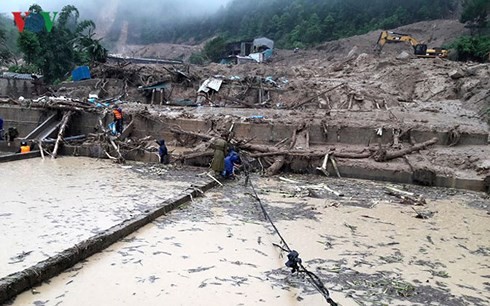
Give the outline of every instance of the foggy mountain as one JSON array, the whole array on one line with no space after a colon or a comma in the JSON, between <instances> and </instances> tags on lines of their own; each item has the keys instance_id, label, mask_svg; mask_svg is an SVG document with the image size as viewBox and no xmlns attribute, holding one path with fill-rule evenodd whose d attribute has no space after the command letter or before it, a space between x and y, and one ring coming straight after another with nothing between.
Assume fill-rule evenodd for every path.
<instances>
[{"instance_id":1,"label":"foggy mountain","mask_svg":"<svg viewBox=\"0 0 490 306\"><path fill-rule=\"evenodd\" d=\"M129 28L135 30L129 30L129 40L135 40L142 35L142 31L148 30L152 31L159 27L165 27L177 22L181 23L197 18L202 18L215 12L221 7L226 4L230 0L208 0L204 1L198 0L109 0L105 1L95 0L17 0L8 2L2 1L0 4L0 13L8 18L12 18L11 12L16 11L26 12L33 3L39 4L46 11L60 11L65 5L75 5L79 11L81 19L91 19L96 23L98 35L113 41L118 40L125 23Z\"/></svg>"},{"instance_id":2,"label":"foggy mountain","mask_svg":"<svg viewBox=\"0 0 490 306\"><path fill-rule=\"evenodd\" d=\"M14 10L24 11L35 1L47 11L59 10L67 4L73 4L79 9L82 19L92 19L97 25L97 35L104 38L104 44L108 47L128 45L141 45L159 43L181 43L188 44L199 43L220 34L227 40L239 40L262 36L266 36L276 41L278 47L289 48L312 46L322 42L365 33L371 30L393 28L419 21L453 17L462 0L435 0L428 2L424 0L373 0L369 1L353 0L172 0L110 0L104 1L94 0L17 0L1 4L0 11L9 14Z\"/></svg>"},{"instance_id":3,"label":"foggy mountain","mask_svg":"<svg viewBox=\"0 0 490 306\"><path fill-rule=\"evenodd\" d=\"M125 42L132 44L173 43L199 43L214 36L219 35L230 41L249 39L261 36L265 36L275 40L279 48L309 47L322 42L365 33L378 29L389 29L420 21L438 19L453 18L462 0L434 0L429 2L425 0L373 0L369 1L353 0L231 0L214 12L200 15L189 9L186 1L164 5L156 4L144 9L133 10L133 5L119 5L116 19L106 37L113 41L123 36ZM207 6L209 2L203 2L200 6ZM175 15L167 13L173 11Z\"/></svg>"}]
</instances>

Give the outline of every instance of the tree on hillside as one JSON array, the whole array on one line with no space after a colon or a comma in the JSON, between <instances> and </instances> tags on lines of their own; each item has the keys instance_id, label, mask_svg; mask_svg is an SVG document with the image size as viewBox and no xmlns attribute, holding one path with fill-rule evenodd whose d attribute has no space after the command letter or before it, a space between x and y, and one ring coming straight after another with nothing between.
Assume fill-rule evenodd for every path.
<instances>
[{"instance_id":1,"label":"tree on hillside","mask_svg":"<svg viewBox=\"0 0 490 306\"><path fill-rule=\"evenodd\" d=\"M0 65L7 65L12 62L16 62L14 45L12 42L16 37L16 29L11 25L11 21L4 17L5 16L0 15Z\"/></svg>"},{"instance_id":2,"label":"tree on hillside","mask_svg":"<svg viewBox=\"0 0 490 306\"><path fill-rule=\"evenodd\" d=\"M62 8L50 32L44 29L36 34L27 30L21 33L18 39L18 47L22 52L27 63L43 74L46 82L51 83L63 80L75 66L80 65L92 64L96 61L104 61L107 55L107 51L101 46L100 41L93 38L95 28L95 24L91 21L78 21L79 13L76 7L69 5ZM38 5L34 5L29 8L29 12L36 13L42 12L42 8Z\"/></svg>"},{"instance_id":3,"label":"tree on hillside","mask_svg":"<svg viewBox=\"0 0 490 306\"><path fill-rule=\"evenodd\" d=\"M9 51L4 47L6 44L6 35L5 31L1 28L0 29L0 65L2 65L6 63L10 58L11 55Z\"/></svg>"},{"instance_id":4,"label":"tree on hillside","mask_svg":"<svg viewBox=\"0 0 490 306\"><path fill-rule=\"evenodd\" d=\"M490 0L465 0L463 3L463 11L460 17L460 22L465 23L472 29L472 36L464 36L459 38L452 43L450 47L457 51L457 59L465 61L468 60L474 60L483 62L490 60L490 35L484 33L488 25L487 17L490 12Z\"/></svg>"},{"instance_id":5,"label":"tree on hillside","mask_svg":"<svg viewBox=\"0 0 490 306\"><path fill-rule=\"evenodd\" d=\"M464 23L468 23L470 27L477 28L479 31L487 26L487 17L490 12L490 0L463 0L463 10L462 14L460 18L460 22Z\"/></svg>"},{"instance_id":6,"label":"tree on hillside","mask_svg":"<svg viewBox=\"0 0 490 306\"><path fill-rule=\"evenodd\" d=\"M206 43L203 49L203 55L209 59L211 61L216 62L220 60L222 56L226 46L226 41L223 37L219 36Z\"/></svg>"}]
</instances>

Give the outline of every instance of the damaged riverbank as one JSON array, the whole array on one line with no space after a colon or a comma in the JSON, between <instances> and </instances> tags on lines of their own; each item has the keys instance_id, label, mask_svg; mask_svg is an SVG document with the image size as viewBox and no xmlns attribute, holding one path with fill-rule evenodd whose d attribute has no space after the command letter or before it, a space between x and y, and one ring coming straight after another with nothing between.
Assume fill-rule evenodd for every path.
<instances>
[{"instance_id":1,"label":"damaged riverbank","mask_svg":"<svg viewBox=\"0 0 490 306\"><path fill-rule=\"evenodd\" d=\"M299 118L297 112L284 110L268 110L257 118L252 110L224 108L181 108L157 106L149 106L142 110L140 105L128 103L122 104L128 121L122 137L111 136L106 127L112 120L108 110L91 108L73 114L67 124L64 137L55 137L42 141L47 156L52 152L54 143L60 141L60 154L150 162L156 162L158 158L156 140L164 138L175 163L207 167L212 157L211 140L225 131L230 133L230 142L250 159L256 171L270 175L281 172L316 173L327 155L335 159L340 175L346 177L485 191L490 190L490 150L488 144L488 127L484 122L467 120L472 115L472 111L463 111L455 101L447 103L446 108L455 107L461 111L458 116L445 112L438 114L420 112L415 105L411 113L406 113L405 108L394 108L389 111L351 112L334 111L324 112L303 112ZM45 123L55 117L61 118L61 105L53 104L51 108L45 106L38 108L0 107L8 123L17 122L22 138L44 125L53 126ZM325 169L332 174L337 171L329 159Z\"/></svg>"}]
</instances>

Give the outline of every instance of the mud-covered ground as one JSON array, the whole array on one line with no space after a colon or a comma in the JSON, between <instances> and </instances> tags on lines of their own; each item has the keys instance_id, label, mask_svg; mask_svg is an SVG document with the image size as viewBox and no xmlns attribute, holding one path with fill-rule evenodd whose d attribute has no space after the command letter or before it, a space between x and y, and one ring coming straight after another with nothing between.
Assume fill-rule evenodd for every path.
<instances>
[{"instance_id":1,"label":"mud-covered ground","mask_svg":"<svg viewBox=\"0 0 490 306\"><path fill-rule=\"evenodd\" d=\"M360 180L334 179L312 176L289 176L294 182L254 177L252 181L268 213L291 248L298 251L306 268L319 276L331 291L332 297L342 305L488 305L490 284L489 198L485 194L445 189L435 189L412 186L394 186L424 197L427 204L414 207L418 212L431 217L427 219L415 218L417 214L410 205L402 204L400 199L386 194L386 184ZM243 179L229 182L156 221L46 283L20 295L11 303L15 305L33 305L130 304L159 305L163 302L173 305L326 305L325 301L306 280L304 275L291 275L290 270L284 266L286 254L273 244L281 244L280 240L264 217L250 187L243 187ZM344 195L338 196L326 190L325 186Z\"/></svg>"},{"instance_id":2,"label":"mud-covered ground","mask_svg":"<svg viewBox=\"0 0 490 306\"><path fill-rule=\"evenodd\" d=\"M195 171L178 170L157 165L148 167L137 163L120 166L108 161L84 158L65 157L54 160L31 159L6 163L1 165L2 173L0 180L0 230L5 234L0 237L0 278L29 267L111 227L131 218L149 211L166 201L180 194L193 185L202 182L203 178L195 176Z\"/></svg>"}]
</instances>

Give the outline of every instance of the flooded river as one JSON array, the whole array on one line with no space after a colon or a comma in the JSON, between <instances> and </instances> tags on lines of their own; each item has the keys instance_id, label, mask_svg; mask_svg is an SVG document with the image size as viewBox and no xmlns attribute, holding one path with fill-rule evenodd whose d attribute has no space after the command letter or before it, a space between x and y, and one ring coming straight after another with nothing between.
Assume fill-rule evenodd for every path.
<instances>
[{"instance_id":1,"label":"flooded river","mask_svg":"<svg viewBox=\"0 0 490 306\"><path fill-rule=\"evenodd\" d=\"M427 205L413 207L430 218L418 219L412 207L385 193L386 183L293 176L299 183L284 182L277 179L254 178L256 189L272 219L291 248L298 251L306 267L322 279L336 301L341 305L488 305L490 298L490 249L489 200L485 194L460 191L406 186L409 191L425 197ZM46 283L20 295L13 301L12 305L163 305L327 305L322 296L308 283L303 275L293 275L284 265L287 254L272 244L280 244L280 239L263 216L250 188L245 188L242 181L235 181L209 192L204 196L159 219ZM343 197L317 190L318 183L326 183L330 188L344 193Z\"/></svg>"},{"instance_id":2,"label":"flooded river","mask_svg":"<svg viewBox=\"0 0 490 306\"><path fill-rule=\"evenodd\" d=\"M0 231L5 234L0 236L0 278L30 266L128 219L151 209L189 188L194 179L189 176L181 177L175 176L170 180L165 180L157 174L151 175L151 169L139 169L138 163L131 166L120 166L108 161L84 158L65 157L54 160L31 159L0 164L1 173L0 180Z\"/></svg>"}]
</instances>

